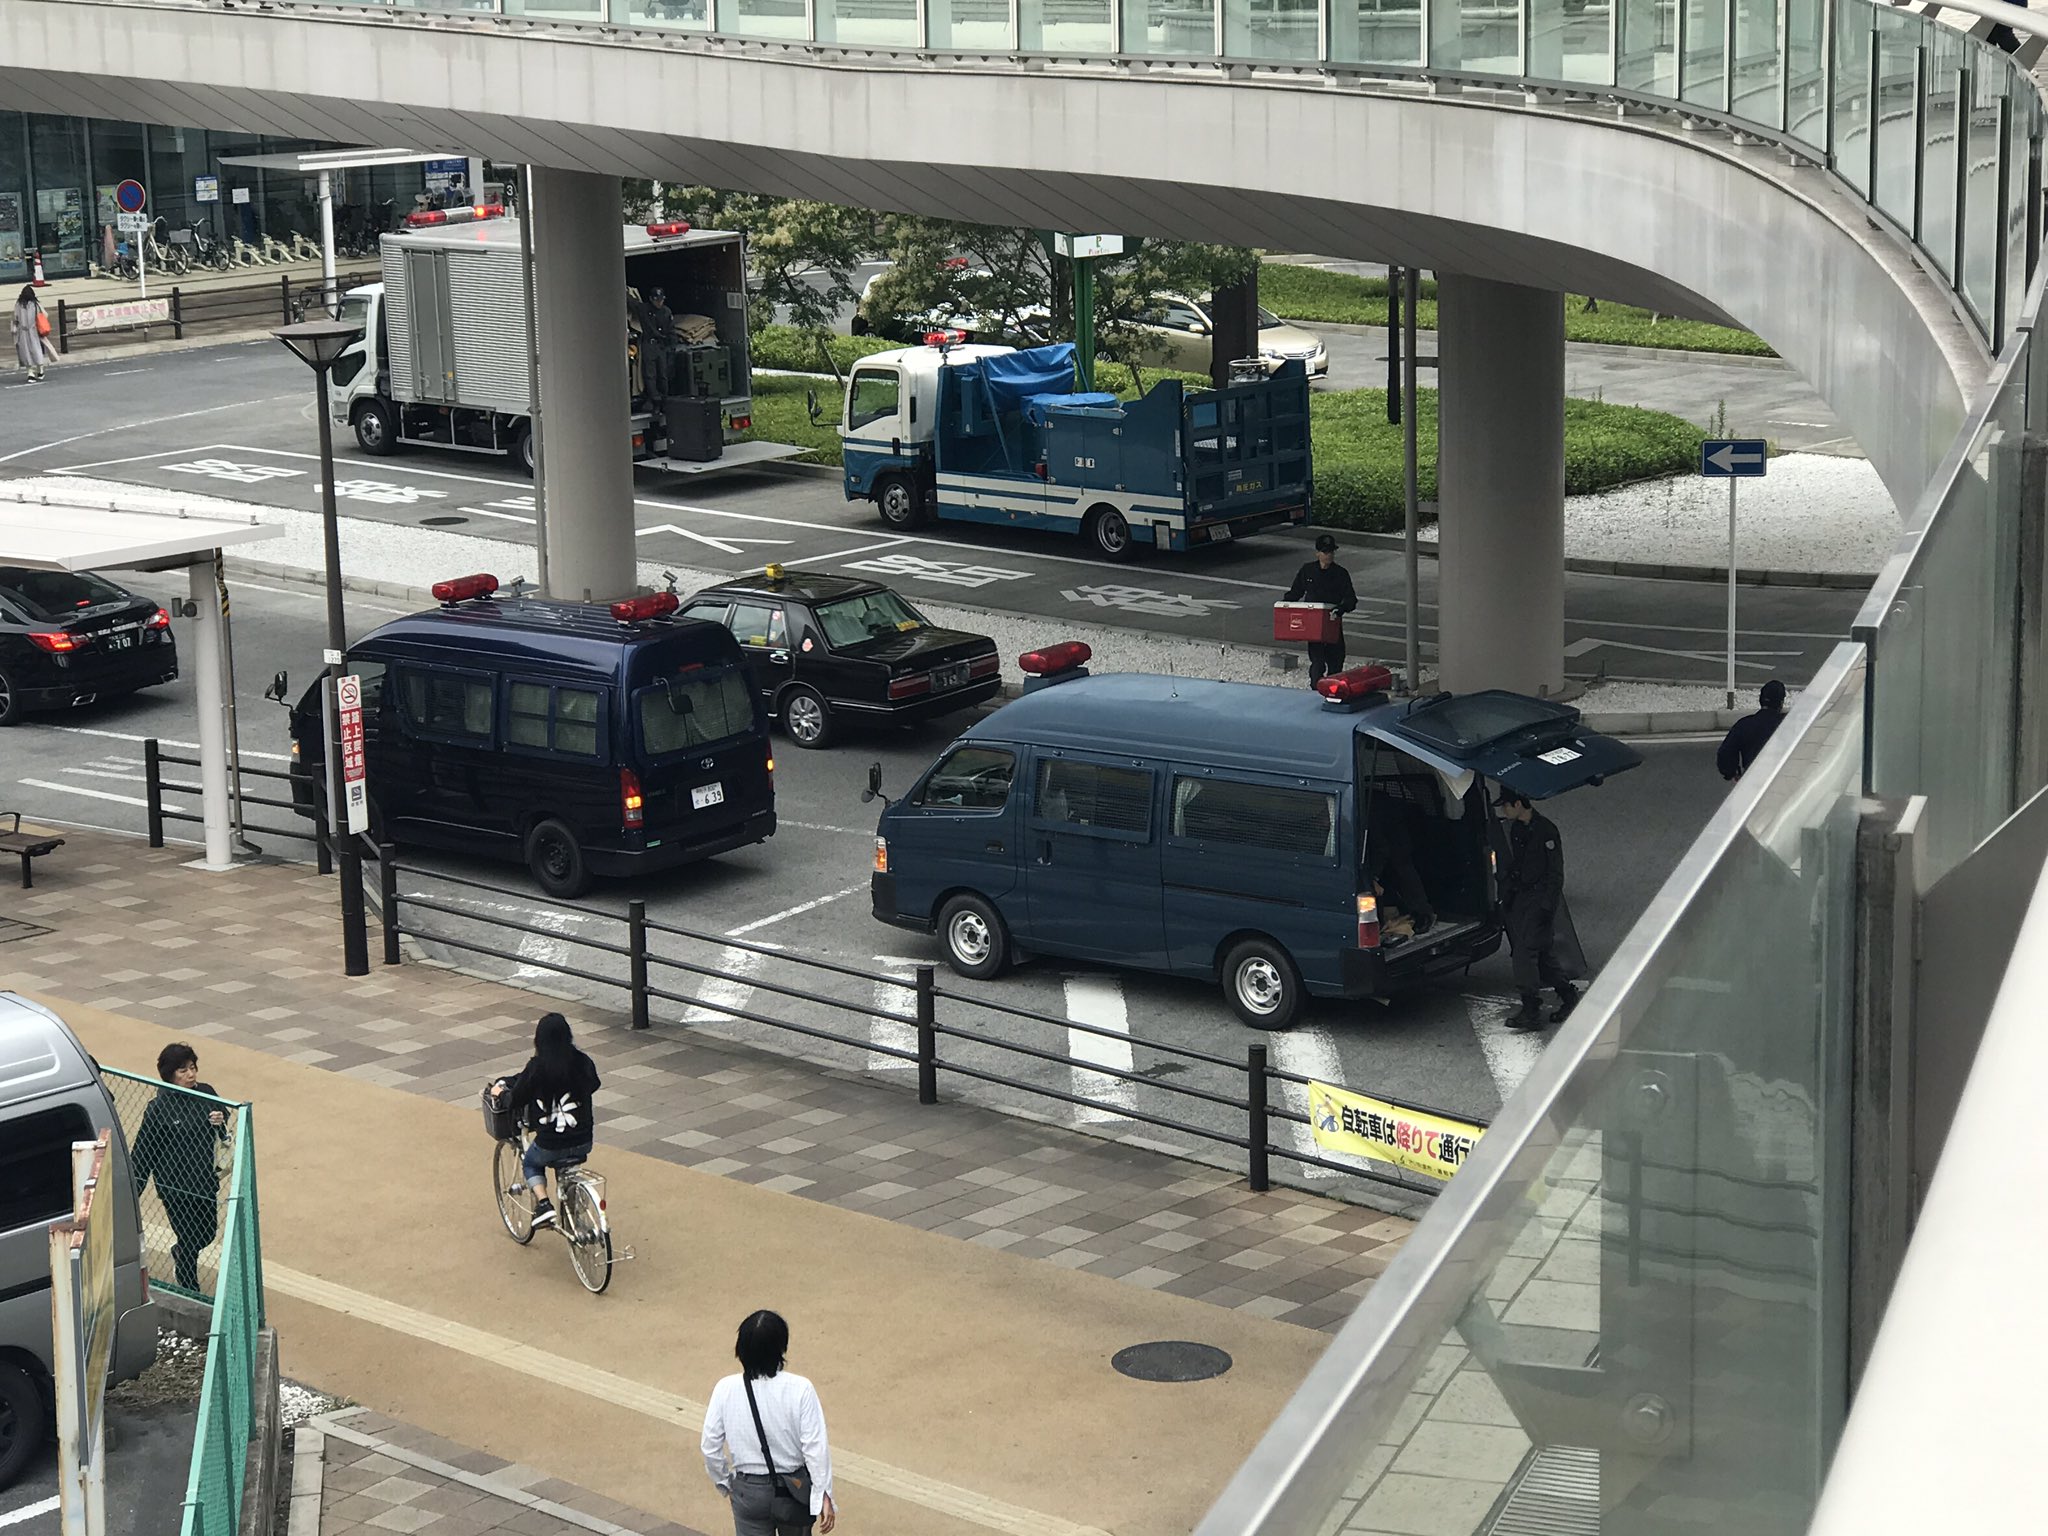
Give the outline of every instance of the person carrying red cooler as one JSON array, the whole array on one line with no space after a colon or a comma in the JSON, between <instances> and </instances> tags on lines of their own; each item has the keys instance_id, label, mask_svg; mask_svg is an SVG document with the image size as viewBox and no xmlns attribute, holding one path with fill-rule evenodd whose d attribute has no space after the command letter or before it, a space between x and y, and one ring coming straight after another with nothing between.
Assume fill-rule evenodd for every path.
<instances>
[{"instance_id":1,"label":"person carrying red cooler","mask_svg":"<svg viewBox=\"0 0 2048 1536\"><path fill-rule=\"evenodd\" d=\"M1332 609L1339 618L1357 608L1357 598L1348 570L1336 562L1337 542L1331 534L1323 533L1314 541L1315 559L1301 566L1281 601L1317 603ZM1343 671L1347 651L1340 626L1333 641L1308 643L1310 686L1323 677Z\"/></svg>"}]
</instances>

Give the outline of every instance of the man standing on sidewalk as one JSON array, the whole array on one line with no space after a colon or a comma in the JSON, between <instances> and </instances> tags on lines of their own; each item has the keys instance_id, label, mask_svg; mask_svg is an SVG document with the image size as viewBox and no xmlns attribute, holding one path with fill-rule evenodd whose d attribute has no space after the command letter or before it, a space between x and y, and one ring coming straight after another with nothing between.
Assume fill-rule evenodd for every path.
<instances>
[{"instance_id":1,"label":"man standing on sidewalk","mask_svg":"<svg viewBox=\"0 0 2048 1536\"><path fill-rule=\"evenodd\" d=\"M1548 1022L1559 1023L1570 1014L1579 996L1556 953L1556 919L1563 900L1564 866L1559 829L1535 810L1527 797L1503 786L1495 803L1507 820L1507 858L1500 878L1501 899L1512 956L1513 977L1521 996L1521 1010L1506 1021L1509 1028L1530 1029L1542 1027L1540 987L1551 986L1559 1001Z\"/></svg>"},{"instance_id":2,"label":"man standing on sidewalk","mask_svg":"<svg viewBox=\"0 0 2048 1536\"><path fill-rule=\"evenodd\" d=\"M1319 604L1334 610L1339 619L1356 608L1357 600L1351 577L1345 567L1335 562L1337 543L1332 535L1324 532L1314 541L1315 559L1300 567L1281 601ZM1346 649L1340 628L1337 640L1329 643L1308 643L1310 686L1321 678L1342 671L1345 663Z\"/></svg>"}]
</instances>

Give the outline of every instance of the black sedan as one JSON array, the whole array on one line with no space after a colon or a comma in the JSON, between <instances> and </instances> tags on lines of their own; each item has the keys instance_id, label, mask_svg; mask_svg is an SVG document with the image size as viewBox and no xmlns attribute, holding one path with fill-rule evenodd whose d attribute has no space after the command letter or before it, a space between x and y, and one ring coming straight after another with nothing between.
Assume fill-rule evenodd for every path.
<instances>
[{"instance_id":1,"label":"black sedan","mask_svg":"<svg viewBox=\"0 0 2048 1536\"><path fill-rule=\"evenodd\" d=\"M750 672L772 715L780 716L792 740L804 748L825 748L844 724L855 722L912 724L985 702L1001 689L1000 664L993 639L934 626L896 592L870 581L770 566L761 576L730 581L697 593L683 606L684 615L725 624L740 642Z\"/></svg>"},{"instance_id":2,"label":"black sedan","mask_svg":"<svg viewBox=\"0 0 2048 1536\"><path fill-rule=\"evenodd\" d=\"M175 680L178 675L177 655L168 612L154 601L130 591L96 573L0 566L0 727L17 723L28 711L64 709Z\"/></svg>"}]
</instances>

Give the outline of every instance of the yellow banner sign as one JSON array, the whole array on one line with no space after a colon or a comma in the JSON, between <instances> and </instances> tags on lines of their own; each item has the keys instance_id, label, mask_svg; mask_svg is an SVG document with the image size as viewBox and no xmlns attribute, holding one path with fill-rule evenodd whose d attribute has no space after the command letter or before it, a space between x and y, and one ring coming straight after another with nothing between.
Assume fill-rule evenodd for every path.
<instances>
[{"instance_id":1,"label":"yellow banner sign","mask_svg":"<svg viewBox=\"0 0 2048 1536\"><path fill-rule=\"evenodd\" d=\"M1469 1156L1484 1128L1409 1109L1313 1080L1309 1084L1309 1111L1314 1139L1322 1151L1379 1161L1416 1173L1448 1180Z\"/></svg>"}]
</instances>

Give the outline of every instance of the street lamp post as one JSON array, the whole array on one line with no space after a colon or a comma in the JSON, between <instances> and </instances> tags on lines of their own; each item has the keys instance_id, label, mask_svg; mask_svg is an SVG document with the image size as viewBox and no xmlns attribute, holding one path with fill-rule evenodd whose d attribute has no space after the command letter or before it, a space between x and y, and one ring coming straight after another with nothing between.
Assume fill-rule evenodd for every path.
<instances>
[{"instance_id":1,"label":"street lamp post","mask_svg":"<svg viewBox=\"0 0 2048 1536\"><path fill-rule=\"evenodd\" d=\"M340 881L346 974L363 975L369 971L364 913L361 861L353 837L342 827L342 758L337 683L343 672L346 639L341 581L332 438L329 416L328 382L331 365L362 333L361 328L329 317L281 327L271 333L315 372L319 437L327 619L326 668L326 769L329 798L327 834Z\"/></svg>"}]
</instances>

